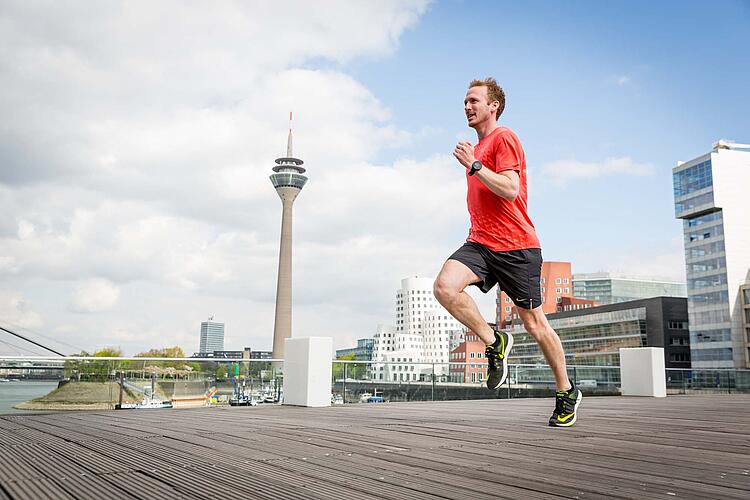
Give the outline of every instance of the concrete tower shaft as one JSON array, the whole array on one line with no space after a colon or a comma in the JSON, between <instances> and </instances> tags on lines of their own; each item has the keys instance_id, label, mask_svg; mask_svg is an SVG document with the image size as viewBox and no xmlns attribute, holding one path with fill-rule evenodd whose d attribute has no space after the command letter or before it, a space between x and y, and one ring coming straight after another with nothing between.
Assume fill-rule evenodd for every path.
<instances>
[{"instance_id":1,"label":"concrete tower shaft","mask_svg":"<svg viewBox=\"0 0 750 500\"><path fill-rule=\"evenodd\" d=\"M307 181L302 165L303 161L293 156L292 145L292 130L290 126L289 132L286 156L275 160L277 165L273 168L274 173L269 177L282 202L282 218L276 299L275 318L273 342L273 358L279 359L284 357L284 343L287 338L291 338L292 298L292 236L293 202Z\"/></svg>"}]
</instances>

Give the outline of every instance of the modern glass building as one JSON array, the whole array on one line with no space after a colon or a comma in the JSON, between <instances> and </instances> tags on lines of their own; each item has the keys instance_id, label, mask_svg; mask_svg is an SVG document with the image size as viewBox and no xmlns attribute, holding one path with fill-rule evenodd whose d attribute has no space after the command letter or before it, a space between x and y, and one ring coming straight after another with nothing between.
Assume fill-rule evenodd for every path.
<instances>
[{"instance_id":1,"label":"modern glass building","mask_svg":"<svg viewBox=\"0 0 750 500\"><path fill-rule=\"evenodd\" d=\"M588 274L573 274L572 284L573 296L579 298L594 301L601 305L613 304L635 300L661 296L678 297L687 297L686 283L642 277L614 276L609 273L592 273Z\"/></svg>"},{"instance_id":2,"label":"modern glass building","mask_svg":"<svg viewBox=\"0 0 750 500\"><path fill-rule=\"evenodd\" d=\"M366 338L362 339L357 339L357 347L336 350L336 358L341 358L345 356L349 356L354 355L354 360L368 361L372 361L374 339L370 338Z\"/></svg>"},{"instance_id":3,"label":"modern glass building","mask_svg":"<svg viewBox=\"0 0 750 500\"><path fill-rule=\"evenodd\" d=\"M750 283L750 209L747 200L750 183L750 151L740 151L749 148L719 140L711 152L686 162L679 162L673 170L675 216L683 221L692 367L697 368L750 368L750 340L743 326L743 312L740 292L743 285Z\"/></svg>"},{"instance_id":4,"label":"modern glass building","mask_svg":"<svg viewBox=\"0 0 750 500\"><path fill-rule=\"evenodd\" d=\"M210 319L209 320L201 323L200 342L199 354L212 354L216 351L224 351L224 323L215 322Z\"/></svg>"}]
</instances>

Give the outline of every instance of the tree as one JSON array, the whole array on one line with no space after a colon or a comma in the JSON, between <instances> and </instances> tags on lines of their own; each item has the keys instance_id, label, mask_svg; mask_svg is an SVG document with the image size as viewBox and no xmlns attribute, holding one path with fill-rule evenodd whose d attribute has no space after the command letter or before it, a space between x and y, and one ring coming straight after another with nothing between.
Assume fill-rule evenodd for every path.
<instances>
[{"instance_id":1,"label":"tree","mask_svg":"<svg viewBox=\"0 0 750 500\"><path fill-rule=\"evenodd\" d=\"M138 353L135 357L173 358L185 358L184 350L178 346L168 347L158 349L151 349L145 352ZM162 367L164 368L171 367L184 370L186 369L190 371L200 371L200 365L197 363L187 363L184 361L148 361L149 365Z\"/></svg>"},{"instance_id":2,"label":"tree","mask_svg":"<svg viewBox=\"0 0 750 500\"><path fill-rule=\"evenodd\" d=\"M353 379L363 379L366 372L366 365L363 363L346 363L346 378ZM334 379L339 379L344 377L344 367L345 363L334 363L333 368L333 375ZM343 361L356 361L356 355L353 353L339 356L335 359Z\"/></svg>"},{"instance_id":3,"label":"tree","mask_svg":"<svg viewBox=\"0 0 750 500\"><path fill-rule=\"evenodd\" d=\"M83 361L77 360L70 360L65 362L64 366L67 377L82 378L86 380L101 381L106 381L111 371L113 371L117 362L111 361L97 361L87 360ZM74 355L84 357L122 357L122 350L118 347L105 347L91 354L85 351Z\"/></svg>"}]
</instances>

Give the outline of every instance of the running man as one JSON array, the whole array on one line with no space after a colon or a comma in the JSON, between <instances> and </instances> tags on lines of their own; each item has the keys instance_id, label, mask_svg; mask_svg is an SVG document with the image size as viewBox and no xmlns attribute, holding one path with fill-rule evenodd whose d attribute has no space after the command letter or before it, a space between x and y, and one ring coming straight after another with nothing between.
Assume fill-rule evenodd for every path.
<instances>
[{"instance_id":1,"label":"running man","mask_svg":"<svg viewBox=\"0 0 750 500\"><path fill-rule=\"evenodd\" d=\"M468 191L467 202L471 225L467 242L445 262L434 284L434 296L455 318L485 341L488 366L487 388L494 390L504 382L508 374L507 359L513 345L513 335L493 328L482 318L475 302L465 291L466 286L475 285L485 294L497 284L514 302L526 329L539 345L555 376L557 389L555 410L549 420L549 426L570 427L576 422L576 410L582 399L581 391L572 384L567 375L564 352L559 337L549 324L541 307L540 279L542 260L541 248L533 225L527 213L527 180L525 154L516 133L496 123L505 108L505 95L494 78L471 81L463 103L469 127L475 129L478 139L477 146L463 140L456 145L453 155L466 170Z\"/></svg>"}]
</instances>

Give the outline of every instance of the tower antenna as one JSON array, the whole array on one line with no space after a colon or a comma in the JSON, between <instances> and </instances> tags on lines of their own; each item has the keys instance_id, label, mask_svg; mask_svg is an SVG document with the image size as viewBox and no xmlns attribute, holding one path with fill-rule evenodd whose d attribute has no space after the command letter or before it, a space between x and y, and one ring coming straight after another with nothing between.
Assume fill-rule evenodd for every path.
<instances>
[{"instance_id":1,"label":"tower antenna","mask_svg":"<svg viewBox=\"0 0 750 500\"><path fill-rule=\"evenodd\" d=\"M289 130L288 135L287 154L287 158L292 158L293 156L293 149L292 120L292 111L290 111L289 116Z\"/></svg>"}]
</instances>

